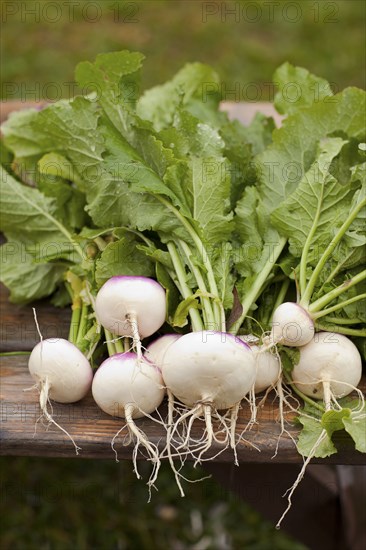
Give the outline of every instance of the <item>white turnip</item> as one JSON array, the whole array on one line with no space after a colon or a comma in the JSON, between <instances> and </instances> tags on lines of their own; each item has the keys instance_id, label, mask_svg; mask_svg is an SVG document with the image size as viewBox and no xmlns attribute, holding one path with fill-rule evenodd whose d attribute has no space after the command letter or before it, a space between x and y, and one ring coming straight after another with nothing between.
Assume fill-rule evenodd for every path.
<instances>
[{"instance_id":1,"label":"white turnip","mask_svg":"<svg viewBox=\"0 0 366 550\"><path fill-rule=\"evenodd\" d=\"M226 443L229 437L231 446L235 449L235 428L238 411L241 400L246 396L253 386L255 381L255 364L254 355L248 345L235 336L220 332L200 331L183 335L167 349L164 358L162 369L163 378L168 391L169 405L167 444L168 454L178 425L184 421L190 420L181 448L189 444L190 431L194 418L203 417L206 426L205 437L195 452L200 451L197 461L200 461L202 454L210 448L215 437L212 424L212 414L218 414L219 410L229 409L231 413L230 424L226 431L226 440L219 443ZM173 427L173 395L187 407L188 411L179 417ZM182 494L182 489L175 473Z\"/></svg>"},{"instance_id":2,"label":"white turnip","mask_svg":"<svg viewBox=\"0 0 366 550\"><path fill-rule=\"evenodd\" d=\"M33 349L30 355L28 364L30 373L32 377L35 381L40 392L40 405L43 414L48 421L54 424L70 437L74 445L77 455L79 449L72 438L52 417L47 408L49 398L60 403L73 403L83 398L87 393L91 386L93 375L92 369L89 362L80 350L73 344L67 340L63 339L43 339Z\"/></svg>"},{"instance_id":3,"label":"white turnip","mask_svg":"<svg viewBox=\"0 0 366 550\"><path fill-rule=\"evenodd\" d=\"M172 344L182 336L179 334L170 333L162 336L153 341L147 346L145 354L144 354L147 359L153 363L159 368L161 369L164 361L164 357L167 350L171 344Z\"/></svg>"},{"instance_id":4,"label":"white turnip","mask_svg":"<svg viewBox=\"0 0 366 550\"><path fill-rule=\"evenodd\" d=\"M114 276L107 281L98 292L95 303L95 309L98 320L107 330L114 334L133 338L135 350L141 358L141 343L140 339L149 336L159 329L165 321L166 313L166 303L165 292L161 285L154 280L149 278L136 276Z\"/></svg>"},{"instance_id":5,"label":"white turnip","mask_svg":"<svg viewBox=\"0 0 366 550\"><path fill-rule=\"evenodd\" d=\"M135 423L134 420L149 415L158 408L164 397L164 390L163 381L160 371L154 365L144 358L140 358L134 353L128 352L114 355L104 361L98 369L93 379L92 392L94 399L99 407L105 412L110 415L125 418L130 435L136 439L135 451L141 443L147 451L154 465L154 469L149 484L153 484L156 479L160 464L159 453L155 445L149 442L146 436ZM139 478L136 460L136 451L134 453L134 460L135 472ZM121 430L113 437L112 446L114 450L114 442Z\"/></svg>"},{"instance_id":6,"label":"white turnip","mask_svg":"<svg viewBox=\"0 0 366 550\"><path fill-rule=\"evenodd\" d=\"M314 323L309 313L302 307L298 304L293 302L284 302L275 309L272 320L272 329L270 339L273 344L280 344L292 347L299 347L307 344L313 338L315 331Z\"/></svg>"},{"instance_id":7,"label":"white turnip","mask_svg":"<svg viewBox=\"0 0 366 550\"><path fill-rule=\"evenodd\" d=\"M327 407L332 398L338 399L345 396L352 392L360 382L362 373L362 362L360 354L354 343L344 335L327 332L318 332L308 344L300 348L300 359L293 369L292 376L293 382L304 394L316 399L324 399Z\"/></svg>"}]
</instances>

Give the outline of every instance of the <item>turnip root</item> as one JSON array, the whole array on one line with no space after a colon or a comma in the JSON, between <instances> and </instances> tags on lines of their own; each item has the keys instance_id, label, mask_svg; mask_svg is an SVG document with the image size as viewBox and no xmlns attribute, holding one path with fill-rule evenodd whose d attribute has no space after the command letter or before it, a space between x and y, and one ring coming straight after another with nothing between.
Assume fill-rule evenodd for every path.
<instances>
[{"instance_id":1,"label":"turnip root","mask_svg":"<svg viewBox=\"0 0 366 550\"><path fill-rule=\"evenodd\" d=\"M67 431L56 423L47 409L49 398L60 403L73 403L83 398L87 393L91 386L93 375L92 369L89 362L83 354L75 345L68 341L63 339L43 339L33 349L30 355L28 364L30 373L32 377L36 382L40 392L40 407L45 418L50 422L54 424L66 434L71 440L75 447L77 455L79 448L75 443L73 439Z\"/></svg>"},{"instance_id":2,"label":"turnip root","mask_svg":"<svg viewBox=\"0 0 366 550\"><path fill-rule=\"evenodd\" d=\"M149 484L150 486L155 482L160 465L159 453L155 445L149 442L145 434L139 429L133 420L149 415L158 408L164 397L164 390L163 381L160 371L151 363L144 358L139 359L135 353L128 352L114 355L104 361L95 374L92 386L92 394L98 406L109 415L125 418L130 435L136 439L136 444L134 454L134 464L136 475L140 478L137 468L136 455L139 444L143 445L147 451L154 465L154 469ZM115 440L123 428L113 437L112 448Z\"/></svg>"}]
</instances>

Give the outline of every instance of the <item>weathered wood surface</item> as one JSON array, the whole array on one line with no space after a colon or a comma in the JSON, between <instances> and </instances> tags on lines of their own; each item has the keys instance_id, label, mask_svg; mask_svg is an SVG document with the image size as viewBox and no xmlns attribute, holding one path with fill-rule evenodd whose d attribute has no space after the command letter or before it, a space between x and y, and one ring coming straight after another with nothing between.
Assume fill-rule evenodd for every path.
<instances>
[{"instance_id":1,"label":"weathered wood surface","mask_svg":"<svg viewBox=\"0 0 366 550\"><path fill-rule=\"evenodd\" d=\"M2 438L1 453L9 455L60 456L74 457L75 453L71 442L58 428L52 425L47 427L40 419L41 413L38 402L38 393L36 389L23 391L32 386L33 382L27 368L27 356L22 356L1 357L1 414ZM114 458L111 443L112 438L123 425L123 420L111 417L101 411L94 402L92 396L88 395L85 399L75 404L67 405L53 403L53 413L55 420L71 434L82 450L79 456L93 458ZM298 454L290 437L286 434L281 438L277 456L273 459L280 430L278 422L278 401L273 401L272 394L258 414L258 423L249 431L245 433L246 442L240 443L237 448L239 462L256 463L301 463L302 459ZM7 302L7 293L2 287L1 296L2 315L1 346L2 350L11 351L31 349L38 340L31 305L21 308ZM38 303L36 307L38 321L44 336L66 336L69 314L68 310L60 310L44 303ZM339 443L343 450L334 457L330 457L326 462L342 464L364 464L364 456L354 451L352 442L345 436ZM165 429L151 420L145 419L137 421L140 428L145 431L150 440L162 448L165 441ZM124 430L116 445L120 459L131 459L132 446L122 446ZM239 418L237 434L243 431L250 417L249 406L244 403ZM220 455L220 461L233 461L233 453L228 450ZM286 427L292 436L296 437L297 429L290 422ZM192 436L197 437L202 429L201 423L197 423ZM215 444L212 450L215 455L220 449L220 444ZM163 405L160 412L165 418L167 407ZM259 453L253 445L259 448Z\"/></svg>"}]
</instances>

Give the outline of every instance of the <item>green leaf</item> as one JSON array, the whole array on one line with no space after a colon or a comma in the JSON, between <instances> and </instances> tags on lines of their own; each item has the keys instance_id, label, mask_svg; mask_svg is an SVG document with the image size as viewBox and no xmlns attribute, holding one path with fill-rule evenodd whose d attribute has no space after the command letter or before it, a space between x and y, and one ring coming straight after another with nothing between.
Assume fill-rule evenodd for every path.
<instances>
[{"instance_id":1,"label":"green leaf","mask_svg":"<svg viewBox=\"0 0 366 550\"><path fill-rule=\"evenodd\" d=\"M1 282L10 290L10 301L14 303L25 304L51 295L55 290L63 281L64 267L56 264L35 264L32 259L32 256L26 252L19 242L8 242L0 247L0 262L1 264L0 277Z\"/></svg>"},{"instance_id":2,"label":"green leaf","mask_svg":"<svg viewBox=\"0 0 366 550\"><path fill-rule=\"evenodd\" d=\"M364 413L363 416L359 415L355 416L346 417L342 419L345 430L346 430L355 442L355 447L359 452L366 453L366 418Z\"/></svg>"},{"instance_id":3,"label":"green leaf","mask_svg":"<svg viewBox=\"0 0 366 550\"><path fill-rule=\"evenodd\" d=\"M233 214L229 213L230 209L229 196L230 198L230 183L229 164L226 159L214 157L210 158L196 158L192 159L193 208L193 217L198 222L201 229L204 242L209 244L215 246L219 243L229 240L234 227L233 222Z\"/></svg>"},{"instance_id":4,"label":"green leaf","mask_svg":"<svg viewBox=\"0 0 366 550\"><path fill-rule=\"evenodd\" d=\"M142 276L151 277L154 273L153 263L141 252L136 248L136 241L130 234L119 240L108 244L102 253L101 257L97 260L96 265L95 278L98 286L102 286L107 280L113 276L119 275Z\"/></svg>"},{"instance_id":5,"label":"green leaf","mask_svg":"<svg viewBox=\"0 0 366 550\"><path fill-rule=\"evenodd\" d=\"M237 243L239 248L236 252L236 267L241 275L247 278L256 276L268 262L272 262L275 268L273 255L273 251L280 238L276 229L271 225L268 214L264 208L263 203L256 188L252 187L247 187L244 191L243 196L238 202L235 212L236 233L238 237ZM249 278L243 290L244 294L251 284Z\"/></svg>"},{"instance_id":6,"label":"green leaf","mask_svg":"<svg viewBox=\"0 0 366 550\"><path fill-rule=\"evenodd\" d=\"M305 242L314 224L314 219L318 216L317 228L312 243L311 251L317 246L316 254L331 241L334 231L334 227L340 226L347 217L354 192L350 185L340 185L329 172L330 163L340 152L345 142L339 138L332 138L322 142L318 157L299 183L297 189L276 209L272 212L271 221L274 226L280 233L288 238L290 246L290 253L295 257L301 257Z\"/></svg>"},{"instance_id":7,"label":"green leaf","mask_svg":"<svg viewBox=\"0 0 366 550\"><path fill-rule=\"evenodd\" d=\"M345 139L353 138L357 140L363 139L365 131L362 113L365 108L366 92L356 88L348 88L333 97L331 102L318 102L309 107L301 109L287 118L281 127L273 132L273 143L262 153L256 158L256 162L259 176L259 190L266 210L270 212L277 208L282 201L295 191L300 181L315 160L319 141L335 133Z\"/></svg>"},{"instance_id":8,"label":"green leaf","mask_svg":"<svg viewBox=\"0 0 366 550\"><path fill-rule=\"evenodd\" d=\"M185 327L188 323L188 317L190 309L199 309L200 306L197 300L197 295L193 295L181 301L177 308L173 319L172 324L175 327Z\"/></svg>"},{"instance_id":9,"label":"green leaf","mask_svg":"<svg viewBox=\"0 0 366 550\"><path fill-rule=\"evenodd\" d=\"M19 240L27 245L27 250L32 252L39 262L51 258L61 258L77 260L78 254L82 256L82 251L75 242L68 228L56 218L57 206L56 201L45 196L36 189L30 187L20 183L7 173L4 169L0 167L0 183L1 203L0 207L1 229L7 236L10 241Z\"/></svg>"},{"instance_id":10,"label":"green leaf","mask_svg":"<svg viewBox=\"0 0 366 550\"><path fill-rule=\"evenodd\" d=\"M299 363L300 357L300 350L297 348L291 348L283 346L279 346L280 355L281 355L282 368L287 374L291 375L293 368Z\"/></svg>"},{"instance_id":11,"label":"green leaf","mask_svg":"<svg viewBox=\"0 0 366 550\"><path fill-rule=\"evenodd\" d=\"M75 71L75 78L80 87L94 91L99 103L101 104L108 117L118 130L124 133L128 127L129 118L128 113L134 109L139 90L139 73L144 57L141 53L125 51L98 54L94 63L86 61L78 64Z\"/></svg>"},{"instance_id":12,"label":"green leaf","mask_svg":"<svg viewBox=\"0 0 366 550\"><path fill-rule=\"evenodd\" d=\"M102 161L103 143L101 138L96 131L99 115L96 104L82 97L77 97L72 100L61 100L48 106L40 111L33 110L17 113L13 116L2 126L5 142L10 149L14 152L15 156L20 158L35 155L41 155L52 152L63 156L72 164L73 168L70 179L77 182L80 178L80 174L86 181L88 177L88 171L97 165Z\"/></svg>"},{"instance_id":13,"label":"green leaf","mask_svg":"<svg viewBox=\"0 0 366 550\"><path fill-rule=\"evenodd\" d=\"M333 95L331 88L328 82L324 79L311 74L305 69L301 67L296 67L285 61L274 73L273 80L279 90L275 95L274 102L277 111L282 114L290 114L303 107L308 107L317 102L323 101Z\"/></svg>"},{"instance_id":14,"label":"green leaf","mask_svg":"<svg viewBox=\"0 0 366 550\"><path fill-rule=\"evenodd\" d=\"M200 119L210 119L211 112L216 113L220 100L219 85L220 81L218 76L211 67L198 63L192 63L186 65L169 81L162 85L154 87L144 93L139 100L137 104L137 112L139 116L151 121L157 131L172 125L176 111L182 106Z\"/></svg>"},{"instance_id":15,"label":"green leaf","mask_svg":"<svg viewBox=\"0 0 366 550\"><path fill-rule=\"evenodd\" d=\"M310 456L318 458L324 458L336 453L337 451L327 431L323 428L322 423L315 419L300 414L299 421L303 427L298 439L297 446L298 452L305 457ZM314 448L315 444L323 432L324 439Z\"/></svg>"},{"instance_id":16,"label":"green leaf","mask_svg":"<svg viewBox=\"0 0 366 550\"><path fill-rule=\"evenodd\" d=\"M160 263L168 269L174 272L174 268L169 252L163 250L159 248L156 248L152 243L148 246L139 244L136 245L137 249L145 253L153 262Z\"/></svg>"},{"instance_id":17,"label":"green leaf","mask_svg":"<svg viewBox=\"0 0 366 550\"><path fill-rule=\"evenodd\" d=\"M52 214L56 209L54 200L47 198L37 190L22 184L16 180L2 168L0 168L1 212L1 230L5 232L10 231L14 232L16 231L22 234L31 234L32 237L36 238L45 234L54 235L55 231L60 234L60 222L53 219Z\"/></svg>"},{"instance_id":18,"label":"green leaf","mask_svg":"<svg viewBox=\"0 0 366 550\"><path fill-rule=\"evenodd\" d=\"M321 422L322 425L326 430L330 438L334 432L344 429L344 419L350 418L351 414L351 410L347 408L344 408L340 410L330 410L325 412L322 417Z\"/></svg>"},{"instance_id":19,"label":"green leaf","mask_svg":"<svg viewBox=\"0 0 366 550\"><path fill-rule=\"evenodd\" d=\"M87 210L96 226L105 227L107 221L110 226L129 226L140 231L149 230L160 231L169 235L173 234L189 240L189 237L174 214L168 210L158 199L150 193L164 194L175 197L175 203L180 201L170 189L150 167L145 165L138 154L124 138L120 136L113 126L104 119L100 122L99 130L103 136L106 149L103 161L96 169L94 174L89 178L86 192L88 205Z\"/></svg>"}]
</instances>

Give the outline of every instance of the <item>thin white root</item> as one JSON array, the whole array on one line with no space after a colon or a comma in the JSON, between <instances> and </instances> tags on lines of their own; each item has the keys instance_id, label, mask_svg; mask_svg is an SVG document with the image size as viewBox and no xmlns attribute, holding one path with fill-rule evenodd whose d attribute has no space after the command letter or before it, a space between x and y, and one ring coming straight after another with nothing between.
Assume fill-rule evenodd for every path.
<instances>
[{"instance_id":1,"label":"thin white root","mask_svg":"<svg viewBox=\"0 0 366 550\"><path fill-rule=\"evenodd\" d=\"M293 438L286 428L285 429L284 410L285 396L284 396L282 384L282 376L280 376L278 380L276 385L276 389L279 400L279 414L281 430L279 435L277 439L276 447L274 455L273 454L272 459L276 457L278 453L279 446L281 438L285 432L293 441Z\"/></svg>"},{"instance_id":2,"label":"thin white root","mask_svg":"<svg viewBox=\"0 0 366 550\"><path fill-rule=\"evenodd\" d=\"M231 410L230 425L230 446L233 450L234 454L234 461L235 465L239 466L236 447L237 447L238 442L236 442L236 425L239 412L240 404L241 403L237 403Z\"/></svg>"},{"instance_id":3,"label":"thin white root","mask_svg":"<svg viewBox=\"0 0 366 550\"><path fill-rule=\"evenodd\" d=\"M174 397L171 391L167 388L168 402L168 422L167 429L166 448L169 462L175 477L176 482L180 492L181 497L185 496L180 480L180 477L182 477L179 472L175 467L171 451L173 435L176 426L175 426L173 421L174 409ZM165 450L164 448L163 454Z\"/></svg>"},{"instance_id":4,"label":"thin white root","mask_svg":"<svg viewBox=\"0 0 366 550\"><path fill-rule=\"evenodd\" d=\"M185 437L182 443L178 446L176 450L178 451L183 448L185 448L189 446L189 442L191 437L191 432L194 420L201 416L204 411L203 406L199 406L191 416L189 420L187 428Z\"/></svg>"},{"instance_id":5,"label":"thin white root","mask_svg":"<svg viewBox=\"0 0 366 550\"><path fill-rule=\"evenodd\" d=\"M47 377L41 386L40 393L40 397L39 401L42 412L42 416L47 420L49 424L53 424L57 427L71 440L73 444L75 449L76 455L78 455L81 449L75 442L72 436L61 426L53 419L52 415L48 412L47 407L49 400L49 393L50 387Z\"/></svg>"},{"instance_id":6,"label":"thin white root","mask_svg":"<svg viewBox=\"0 0 366 550\"><path fill-rule=\"evenodd\" d=\"M294 483L290 489L288 489L284 495L288 494L287 500L288 504L285 510L276 525L276 529L279 529L282 522L285 517L290 509L292 505L292 497L295 490L301 481L305 473L307 466L315 454L316 450L320 444L327 435L326 429L323 429L315 443L309 453L309 455L304 462L302 467Z\"/></svg>"},{"instance_id":7,"label":"thin white root","mask_svg":"<svg viewBox=\"0 0 366 550\"><path fill-rule=\"evenodd\" d=\"M194 467L201 462L201 458L204 453L209 450L212 444L213 438L213 430L211 412L211 407L208 403L203 405L204 410L204 414L206 427L206 432L207 436L205 442L205 444L201 447L200 452L196 461L194 464Z\"/></svg>"},{"instance_id":8,"label":"thin white root","mask_svg":"<svg viewBox=\"0 0 366 550\"><path fill-rule=\"evenodd\" d=\"M252 427L256 422L257 420L257 412L256 399L254 387L254 383L249 393L249 399L251 414L251 415L250 423Z\"/></svg>"},{"instance_id":9,"label":"thin white root","mask_svg":"<svg viewBox=\"0 0 366 550\"><path fill-rule=\"evenodd\" d=\"M119 463L117 450L116 450L114 446L116 440L122 431L126 428L126 423L114 436L112 439L111 443L111 447L115 454L115 460L118 464ZM130 436L129 440L131 443L131 434L129 431ZM139 476L137 472L136 474L139 479Z\"/></svg>"},{"instance_id":10,"label":"thin white root","mask_svg":"<svg viewBox=\"0 0 366 550\"><path fill-rule=\"evenodd\" d=\"M332 396L330 386L330 381L328 380L323 380L323 396L325 406L325 410L327 411L331 410L331 406Z\"/></svg>"},{"instance_id":11,"label":"thin white root","mask_svg":"<svg viewBox=\"0 0 366 550\"><path fill-rule=\"evenodd\" d=\"M264 395L261 399L257 406L257 408L262 408L264 405L266 401L268 396L272 390L274 386L271 385L271 386L267 388Z\"/></svg>"},{"instance_id":12,"label":"thin white root","mask_svg":"<svg viewBox=\"0 0 366 550\"><path fill-rule=\"evenodd\" d=\"M133 347L136 351L137 357L138 357L138 361L142 359L142 348L141 341L139 333L137 320L135 315L130 313L126 315L126 318L131 327L132 334L133 340Z\"/></svg>"},{"instance_id":13,"label":"thin white root","mask_svg":"<svg viewBox=\"0 0 366 550\"><path fill-rule=\"evenodd\" d=\"M161 463L158 450L156 446L148 441L145 434L138 427L135 423L132 417L134 410L134 404L127 404L124 409L125 416L128 428L136 439L135 450L134 448L133 459L134 470L139 480L140 476L138 472L137 463L137 449L140 444L147 450L149 459L153 464L153 469L147 485L151 488L154 484L157 478Z\"/></svg>"},{"instance_id":14,"label":"thin white root","mask_svg":"<svg viewBox=\"0 0 366 550\"><path fill-rule=\"evenodd\" d=\"M33 306L32 311L33 309L33 315L36 326L37 332L39 336L41 342L43 341L43 337L40 330L39 324L37 318L36 310Z\"/></svg>"}]
</instances>

